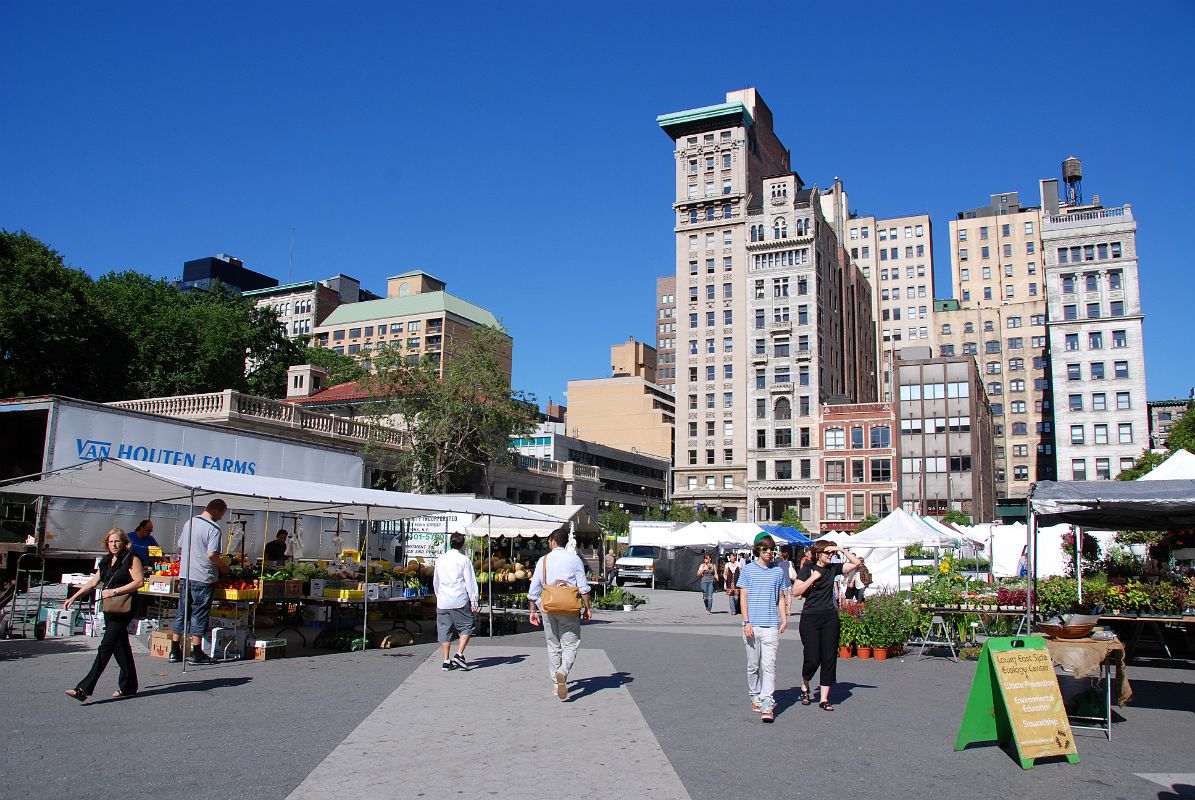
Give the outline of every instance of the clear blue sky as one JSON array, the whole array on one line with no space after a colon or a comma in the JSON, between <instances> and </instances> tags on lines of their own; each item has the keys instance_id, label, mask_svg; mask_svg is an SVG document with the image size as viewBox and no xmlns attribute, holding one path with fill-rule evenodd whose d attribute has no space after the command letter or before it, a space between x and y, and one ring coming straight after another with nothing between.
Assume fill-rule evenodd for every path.
<instances>
[{"instance_id":1,"label":"clear blue sky","mask_svg":"<svg viewBox=\"0 0 1195 800\"><path fill-rule=\"evenodd\" d=\"M1132 203L1137 217L1150 399L1185 395L1195 381L1191 355L1192 122L1195 94L1190 55L1195 3L1162 3L850 5L840 12L801 3L744 7L726 3L484 4L257 2L164 3L2 2L4 115L1 126L0 228L27 230L94 275L125 268L175 278L185 260L225 252L285 282L292 225L297 230L293 278L318 279L343 271L382 293L386 276L419 267L448 282L450 292L490 308L515 336L515 384L545 401L562 398L568 379L607 376L609 345L631 336L654 343L654 279L673 270L672 144L654 123L655 115L724 101L725 91L755 85L775 113L777 129L805 181L824 187L841 175L857 211L885 216L929 211L935 227L938 296L950 296L947 224L955 211L984 204L991 193L1015 190L1036 203L1038 178L1058 175L1061 160L1072 153L1084 160L1085 190L1109 204Z\"/></svg>"}]
</instances>

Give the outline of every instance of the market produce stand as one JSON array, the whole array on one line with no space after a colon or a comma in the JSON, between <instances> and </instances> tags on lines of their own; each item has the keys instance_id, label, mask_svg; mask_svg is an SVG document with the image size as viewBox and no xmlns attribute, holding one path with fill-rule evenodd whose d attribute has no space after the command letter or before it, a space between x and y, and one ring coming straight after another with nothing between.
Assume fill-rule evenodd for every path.
<instances>
[{"instance_id":1,"label":"market produce stand","mask_svg":"<svg viewBox=\"0 0 1195 800\"><path fill-rule=\"evenodd\" d=\"M189 507L193 516L212 499L223 499L238 510L266 512L265 530L269 529L270 513L348 518L365 522L366 539L372 521L404 519L442 513L458 513L502 519L508 518L563 524L558 518L498 500L446 495L421 495L245 474L156 463L136 462L118 458L101 458L68 467L0 483L5 492L32 496L98 500L118 500L148 504L182 505ZM367 594L362 604L363 626L368 621L369 599ZM184 552L181 567L185 574L189 553ZM365 583L369 583L369 560L365 560Z\"/></svg>"}]
</instances>

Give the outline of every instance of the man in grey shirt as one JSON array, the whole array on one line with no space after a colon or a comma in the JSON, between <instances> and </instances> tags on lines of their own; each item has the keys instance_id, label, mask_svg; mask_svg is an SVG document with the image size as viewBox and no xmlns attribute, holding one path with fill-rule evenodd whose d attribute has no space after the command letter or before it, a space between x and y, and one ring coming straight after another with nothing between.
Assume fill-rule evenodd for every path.
<instances>
[{"instance_id":1,"label":"man in grey shirt","mask_svg":"<svg viewBox=\"0 0 1195 800\"><path fill-rule=\"evenodd\" d=\"M203 653L201 646L203 636L206 631L213 595L213 589L220 576L229 570L221 554L221 532L218 523L227 512L227 504L219 498L209 501L204 512L185 523L179 537L179 547L181 555L179 591L179 608L172 627L172 644L169 656L169 661L178 662L182 659L179 642L189 615L188 627L191 643L189 661L196 664L210 663L211 659Z\"/></svg>"}]
</instances>

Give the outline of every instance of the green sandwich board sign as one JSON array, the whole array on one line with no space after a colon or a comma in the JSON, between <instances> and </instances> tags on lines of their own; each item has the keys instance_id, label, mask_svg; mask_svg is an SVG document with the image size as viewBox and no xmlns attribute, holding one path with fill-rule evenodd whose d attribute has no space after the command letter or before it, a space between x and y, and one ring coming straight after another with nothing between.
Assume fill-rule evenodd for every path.
<instances>
[{"instance_id":1,"label":"green sandwich board sign","mask_svg":"<svg viewBox=\"0 0 1195 800\"><path fill-rule=\"evenodd\" d=\"M1021 637L994 637L987 640L982 651L954 749L959 752L971 744L996 742L1002 746L1014 744L1017 759L1023 769L1033 768L1036 759L1063 757L1070 763L1078 763L1079 759L1052 661L1044 639L1039 636Z\"/></svg>"}]
</instances>

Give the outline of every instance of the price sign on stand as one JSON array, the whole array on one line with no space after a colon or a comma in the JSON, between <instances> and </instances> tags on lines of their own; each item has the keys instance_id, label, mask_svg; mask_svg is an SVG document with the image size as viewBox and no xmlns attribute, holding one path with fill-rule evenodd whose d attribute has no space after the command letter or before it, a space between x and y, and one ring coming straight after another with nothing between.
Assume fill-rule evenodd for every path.
<instances>
[{"instance_id":1,"label":"price sign on stand","mask_svg":"<svg viewBox=\"0 0 1195 800\"><path fill-rule=\"evenodd\" d=\"M996 742L1001 745L1014 744L1016 756L1023 769L1030 769L1037 759L1063 757L1070 763L1078 763L1079 759L1052 661L1044 640L1039 636L1022 637L995 637L988 639L981 654L955 746L957 752L972 744Z\"/></svg>"}]
</instances>

